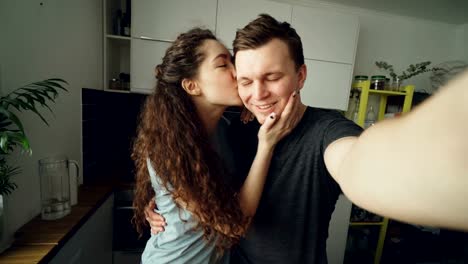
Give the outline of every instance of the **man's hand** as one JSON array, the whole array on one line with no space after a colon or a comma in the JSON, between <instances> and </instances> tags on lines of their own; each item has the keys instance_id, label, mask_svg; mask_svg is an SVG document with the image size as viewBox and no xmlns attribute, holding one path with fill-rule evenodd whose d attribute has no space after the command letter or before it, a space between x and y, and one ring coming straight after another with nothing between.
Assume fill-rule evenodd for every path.
<instances>
[{"instance_id":1,"label":"man's hand","mask_svg":"<svg viewBox=\"0 0 468 264\"><path fill-rule=\"evenodd\" d=\"M156 206L154 200L152 199L146 207L145 209L145 213L146 219L148 222L151 228L151 233L155 235L159 233L164 231L164 226L168 225L165 221L164 217L154 211Z\"/></svg>"}]
</instances>

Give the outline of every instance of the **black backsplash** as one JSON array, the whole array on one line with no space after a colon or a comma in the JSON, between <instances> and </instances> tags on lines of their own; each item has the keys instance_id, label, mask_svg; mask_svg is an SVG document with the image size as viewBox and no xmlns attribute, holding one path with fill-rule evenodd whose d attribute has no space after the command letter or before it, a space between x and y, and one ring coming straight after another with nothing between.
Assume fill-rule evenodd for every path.
<instances>
[{"instance_id":1,"label":"black backsplash","mask_svg":"<svg viewBox=\"0 0 468 264\"><path fill-rule=\"evenodd\" d=\"M130 182L134 181L134 166L130 157L131 151L131 145L135 136L137 121L141 106L146 96L141 94L119 93L83 88L82 91L82 120L83 180L86 185L95 182L100 182L108 180Z\"/></svg>"}]
</instances>

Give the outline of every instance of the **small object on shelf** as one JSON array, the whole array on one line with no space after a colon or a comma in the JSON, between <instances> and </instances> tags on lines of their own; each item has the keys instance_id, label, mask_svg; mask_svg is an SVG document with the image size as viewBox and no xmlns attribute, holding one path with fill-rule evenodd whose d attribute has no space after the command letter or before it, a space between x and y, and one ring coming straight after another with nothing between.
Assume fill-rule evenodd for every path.
<instances>
[{"instance_id":1,"label":"small object on shelf","mask_svg":"<svg viewBox=\"0 0 468 264\"><path fill-rule=\"evenodd\" d=\"M122 90L130 90L130 74L121 72L123 73L118 74L121 81L121 86Z\"/></svg>"},{"instance_id":2,"label":"small object on shelf","mask_svg":"<svg viewBox=\"0 0 468 264\"><path fill-rule=\"evenodd\" d=\"M359 104L357 103L356 105L356 101L359 101L359 94L357 90L351 90L348 104L348 108L345 115L347 119L353 120L356 109L356 106L357 108Z\"/></svg>"},{"instance_id":3,"label":"small object on shelf","mask_svg":"<svg viewBox=\"0 0 468 264\"><path fill-rule=\"evenodd\" d=\"M390 78L386 78L385 80L385 84L384 89L387 90L393 90L391 86Z\"/></svg>"},{"instance_id":4,"label":"small object on shelf","mask_svg":"<svg viewBox=\"0 0 468 264\"><path fill-rule=\"evenodd\" d=\"M373 125L376 121L376 114L374 110L372 104L369 108L369 110L367 112L366 118L364 126L364 128L368 128Z\"/></svg>"},{"instance_id":5,"label":"small object on shelf","mask_svg":"<svg viewBox=\"0 0 468 264\"><path fill-rule=\"evenodd\" d=\"M121 35L122 27L122 10L120 9L119 8L116 12L113 23L113 34L116 35Z\"/></svg>"},{"instance_id":6,"label":"small object on shelf","mask_svg":"<svg viewBox=\"0 0 468 264\"><path fill-rule=\"evenodd\" d=\"M380 90L384 90L385 88L385 81L386 77L382 75L375 75L371 77L371 80L370 89Z\"/></svg>"},{"instance_id":7,"label":"small object on shelf","mask_svg":"<svg viewBox=\"0 0 468 264\"><path fill-rule=\"evenodd\" d=\"M128 12L123 14L121 26L121 35L126 36L130 36L130 16L128 13Z\"/></svg>"},{"instance_id":8,"label":"small object on shelf","mask_svg":"<svg viewBox=\"0 0 468 264\"><path fill-rule=\"evenodd\" d=\"M401 91L402 83L402 82L397 76L396 79L393 81L392 86L392 90L395 91Z\"/></svg>"},{"instance_id":9,"label":"small object on shelf","mask_svg":"<svg viewBox=\"0 0 468 264\"><path fill-rule=\"evenodd\" d=\"M114 90L120 90L121 88L121 83L119 79L114 78L109 81L109 89Z\"/></svg>"},{"instance_id":10,"label":"small object on shelf","mask_svg":"<svg viewBox=\"0 0 468 264\"><path fill-rule=\"evenodd\" d=\"M352 120L356 123L357 123L359 116L359 110L360 100L358 96L357 96L354 102L355 103L354 106L354 110L352 116Z\"/></svg>"},{"instance_id":11,"label":"small object on shelf","mask_svg":"<svg viewBox=\"0 0 468 264\"><path fill-rule=\"evenodd\" d=\"M366 75L356 75L354 79L354 87L358 87L362 88L364 84L364 82L368 80L368 76Z\"/></svg>"}]
</instances>

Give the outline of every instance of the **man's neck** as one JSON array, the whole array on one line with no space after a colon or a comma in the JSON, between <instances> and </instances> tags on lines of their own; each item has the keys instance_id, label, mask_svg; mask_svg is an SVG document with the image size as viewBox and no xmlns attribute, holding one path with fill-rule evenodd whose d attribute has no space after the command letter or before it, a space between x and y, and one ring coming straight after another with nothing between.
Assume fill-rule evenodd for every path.
<instances>
[{"instance_id":1,"label":"man's neck","mask_svg":"<svg viewBox=\"0 0 468 264\"><path fill-rule=\"evenodd\" d=\"M294 129L297 125L302 119L304 115L306 110L307 110L307 105L304 105L301 101L299 104L299 110L298 110L300 118L299 117L299 121L293 129L294 131Z\"/></svg>"}]
</instances>

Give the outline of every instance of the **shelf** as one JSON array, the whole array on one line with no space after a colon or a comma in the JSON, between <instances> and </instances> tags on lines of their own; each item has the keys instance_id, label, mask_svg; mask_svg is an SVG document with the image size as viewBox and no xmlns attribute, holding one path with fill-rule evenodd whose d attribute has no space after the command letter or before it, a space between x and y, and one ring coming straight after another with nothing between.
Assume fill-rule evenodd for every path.
<instances>
[{"instance_id":1,"label":"shelf","mask_svg":"<svg viewBox=\"0 0 468 264\"><path fill-rule=\"evenodd\" d=\"M130 91L128 90L121 90L111 89L105 88L104 91L107 92L122 93L130 93Z\"/></svg>"},{"instance_id":2,"label":"shelf","mask_svg":"<svg viewBox=\"0 0 468 264\"><path fill-rule=\"evenodd\" d=\"M369 93L372 94L382 95L393 96L406 96L407 93L405 92L394 91L384 90L379 90L369 89ZM351 90L356 91L361 91L361 89L359 88L354 88Z\"/></svg>"},{"instance_id":3,"label":"shelf","mask_svg":"<svg viewBox=\"0 0 468 264\"><path fill-rule=\"evenodd\" d=\"M350 226L380 226L384 224L384 222L350 222Z\"/></svg>"},{"instance_id":4,"label":"shelf","mask_svg":"<svg viewBox=\"0 0 468 264\"><path fill-rule=\"evenodd\" d=\"M126 40L130 41L131 39L131 37L126 36L114 35L108 34L107 33L106 38L113 39Z\"/></svg>"}]
</instances>

